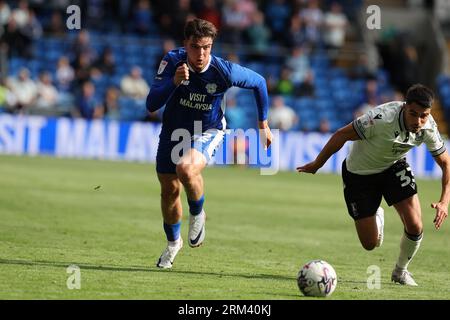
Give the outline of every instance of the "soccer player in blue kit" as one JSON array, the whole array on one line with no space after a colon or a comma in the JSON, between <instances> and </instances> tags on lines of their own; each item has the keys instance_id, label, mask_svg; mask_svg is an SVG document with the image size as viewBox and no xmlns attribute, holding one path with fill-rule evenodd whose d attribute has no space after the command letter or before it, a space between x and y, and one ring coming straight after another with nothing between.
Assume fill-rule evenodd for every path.
<instances>
[{"instance_id":1,"label":"soccer player in blue kit","mask_svg":"<svg viewBox=\"0 0 450 320\"><path fill-rule=\"evenodd\" d=\"M232 86L253 90L257 105L260 134L267 149L271 145L272 135L267 123L268 96L265 78L253 71L210 54L217 30L212 23L197 18L186 23L184 31L184 47L169 51L161 62L147 99L147 108L151 113L165 105L162 126L156 160L156 169L161 188L161 207L164 221L163 225L168 244L157 262L158 268L171 268L177 254L184 244L180 234L182 207L180 195L183 185L187 195L190 217L188 239L189 247L199 247L205 239L205 213L203 206L205 200L203 180L201 173L223 140L226 127L224 116L224 93ZM183 148L182 156L178 159L179 154L179 128L189 132L190 136L188 148Z\"/></svg>"}]
</instances>

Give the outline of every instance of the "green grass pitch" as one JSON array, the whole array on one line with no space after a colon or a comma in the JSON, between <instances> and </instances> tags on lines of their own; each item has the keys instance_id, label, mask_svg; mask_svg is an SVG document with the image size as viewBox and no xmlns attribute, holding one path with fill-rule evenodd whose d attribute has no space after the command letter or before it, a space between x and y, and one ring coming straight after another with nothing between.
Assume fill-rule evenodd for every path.
<instances>
[{"instance_id":1,"label":"green grass pitch","mask_svg":"<svg viewBox=\"0 0 450 320\"><path fill-rule=\"evenodd\" d=\"M390 274L397 257L402 225L395 211L385 205L385 238L383 247L367 253L359 244L352 220L347 213L343 199L341 178L336 175L300 175L294 172L286 172L271 176L260 176L258 170L235 167L207 168L204 172L206 190L207 234L205 242L200 248L189 248L186 241L176 260L172 270L159 270L154 265L166 244L160 211L159 188L153 164L73 160L39 157L0 156L0 299L305 299L297 289L296 276L301 265L312 259L323 259L333 265L338 275L337 289L329 299L450 299L450 226L448 220L438 232L433 227L434 212L429 205L440 197L440 180L418 180L425 230L421 249L410 267L420 287L411 288L390 283ZM67 267L74 264L81 269L81 289L67 289ZM367 286L367 267L377 264L381 271L381 288L370 290ZM187 239L188 219L184 215L181 235ZM183 195L183 212L188 213L186 199Z\"/></svg>"}]
</instances>

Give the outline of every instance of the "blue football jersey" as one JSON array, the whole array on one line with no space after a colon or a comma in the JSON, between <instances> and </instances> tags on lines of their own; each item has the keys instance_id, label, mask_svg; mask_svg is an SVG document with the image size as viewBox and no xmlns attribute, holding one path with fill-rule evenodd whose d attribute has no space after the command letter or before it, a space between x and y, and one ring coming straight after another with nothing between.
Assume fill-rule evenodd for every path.
<instances>
[{"instance_id":1,"label":"blue football jersey","mask_svg":"<svg viewBox=\"0 0 450 320\"><path fill-rule=\"evenodd\" d=\"M225 107L224 94L230 87L234 86L253 90L258 109L258 120L267 120L268 102L268 97L265 79L257 73L247 68L212 55L208 64L202 72L196 72L189 67L189 79L178 86L173 83L175 71L181 65L187 62L187 54L184 47L168 52L162 60L147 98L147 109L152 113L165 105L163 116L163 131L170 132L178 128L184 128L193 134L194 126L194 121L202 121L202 132L212 128L225 129L226 124L224 117Z\"/></svg>"}]
</instances>

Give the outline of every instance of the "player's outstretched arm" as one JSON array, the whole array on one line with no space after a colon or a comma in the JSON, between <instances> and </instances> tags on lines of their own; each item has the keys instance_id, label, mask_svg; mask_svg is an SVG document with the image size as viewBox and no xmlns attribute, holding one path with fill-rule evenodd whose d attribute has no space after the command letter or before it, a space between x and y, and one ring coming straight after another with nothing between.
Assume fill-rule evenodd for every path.
<instances>
[{"instance_id":1,"label":"player's outstretched arm","mask_svg":"<svg viewBox=\"0 0 450 320\"><path fill-rule=\"evenodd\" d=\"M354 141L360 139L357 133L353 127L352 122L344 127L335 132L327 143L321 151L315 160L302 166L297 167L297 171L301 173L302 172L315 174L326 162L332 155L341 149L344 144L348 141Z\"/></svg>"},{"instance_id":2,"label":"player's outstretched arm","mask_svg":"<svg viewBox=\"0 0 450 320\"><path fill-rule=\"evenodd\" d=\"M435 217L433 221L436 229L439 229L444 221L448 215L448 207L450 200L450 157L446 151L438 156L434 157L437 164L441 167L442 171L442 189L440 201L438 202L430 204L432 208L436 209L436 213Z\"/></svg>"}]
</instances>

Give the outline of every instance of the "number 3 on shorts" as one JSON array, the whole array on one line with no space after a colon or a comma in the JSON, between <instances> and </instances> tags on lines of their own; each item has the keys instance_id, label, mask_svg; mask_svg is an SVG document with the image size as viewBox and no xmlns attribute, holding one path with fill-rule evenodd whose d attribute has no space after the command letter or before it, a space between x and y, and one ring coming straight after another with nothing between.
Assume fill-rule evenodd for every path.
<instances>
[{"instance_id":1,"label":"number 3 on shorts","mask_svg":"<svg viewBox=\"0 0 450 320\"><path fill-rule=\"evenodd\" d=\"M401 187L405 187L408 186L411 182L411 178L405 174L408 169L408 171L412 170L408 167L407 168L396 173L396 176L399 177L400 177L400 182L402 182Z\"/></svg>"}]
</instances>

